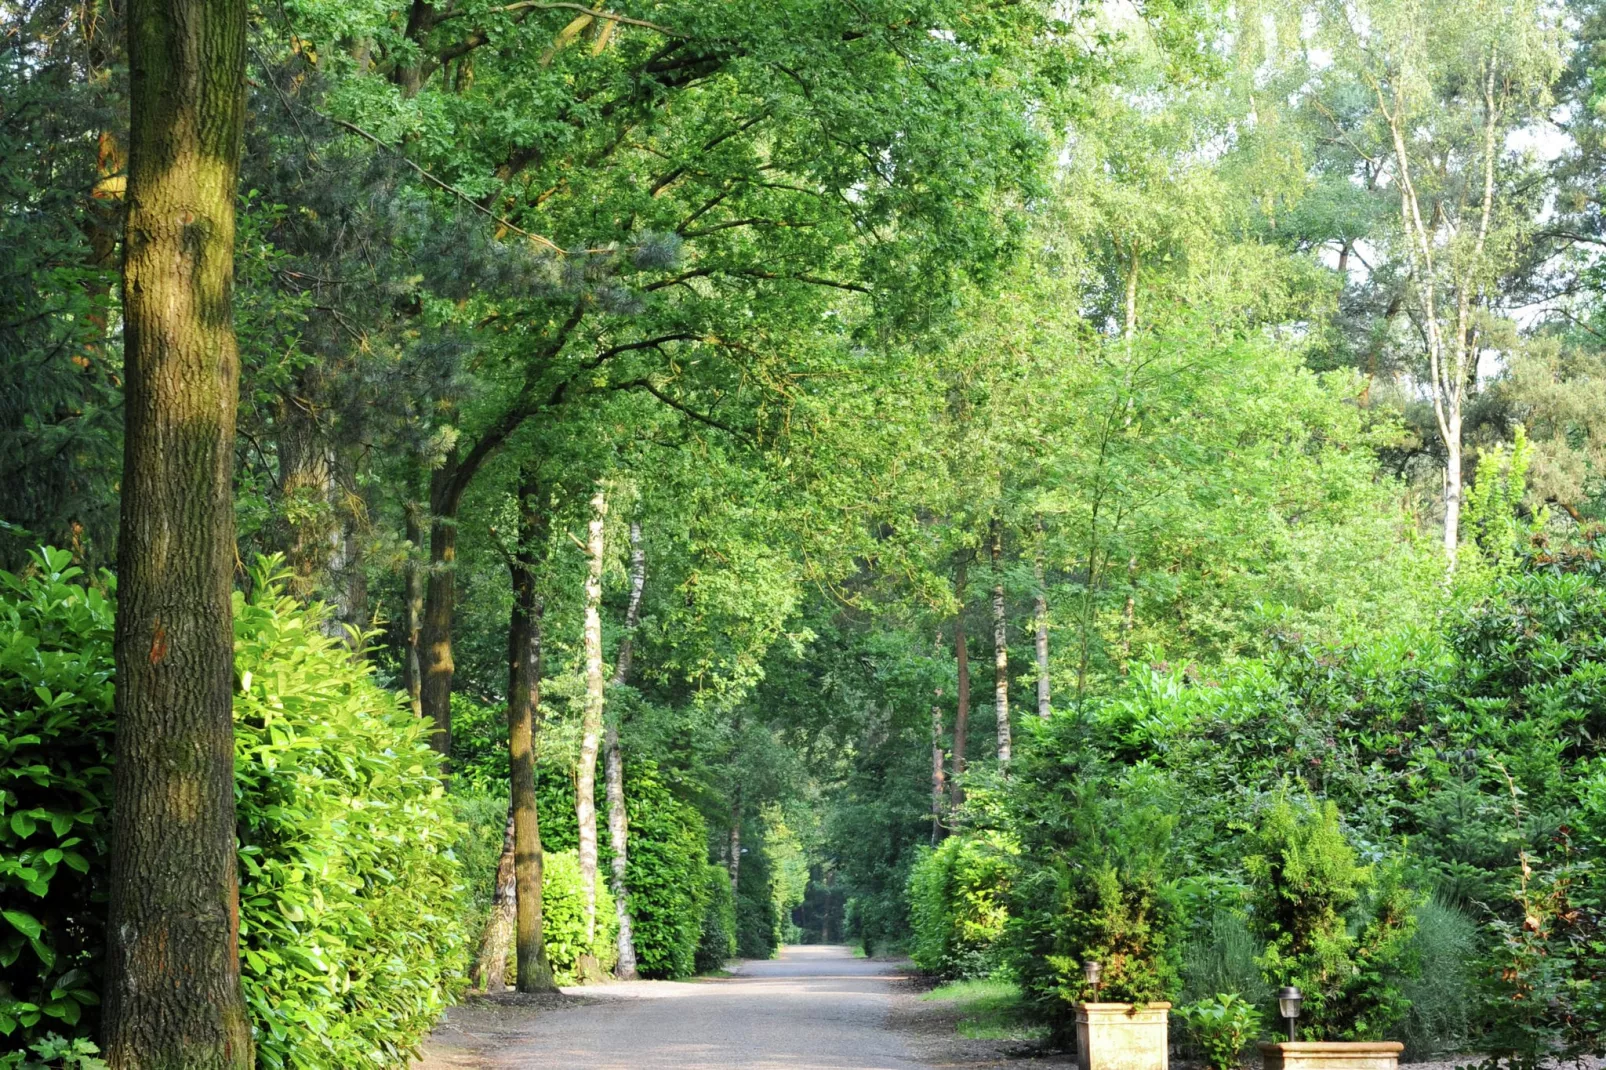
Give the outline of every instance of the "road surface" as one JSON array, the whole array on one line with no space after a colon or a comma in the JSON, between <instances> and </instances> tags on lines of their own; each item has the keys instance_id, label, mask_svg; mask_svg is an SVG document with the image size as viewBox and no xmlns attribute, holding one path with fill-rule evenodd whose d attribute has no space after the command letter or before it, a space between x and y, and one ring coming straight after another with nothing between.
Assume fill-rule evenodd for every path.
<instances>
[{"instance_id":1,"label":"road surface","mask_svg":"<svg viewBox=\"0 0 1606 1070\"><path fill-rule=\"evenodd\" d=\"M854 957L846 947L797 946L784 949L777 960L743 962L730 977L684 983L636 982L567 990L587 1000L583 1005L540 1010L506 1007L497 1020L475 1019L475 1012L453 1012L422 1066L426 1070L458 1067L491 1070L812 1070L926 1070L901 1034L889 1027L895 967Z\"/></svg>"}]
</instances>

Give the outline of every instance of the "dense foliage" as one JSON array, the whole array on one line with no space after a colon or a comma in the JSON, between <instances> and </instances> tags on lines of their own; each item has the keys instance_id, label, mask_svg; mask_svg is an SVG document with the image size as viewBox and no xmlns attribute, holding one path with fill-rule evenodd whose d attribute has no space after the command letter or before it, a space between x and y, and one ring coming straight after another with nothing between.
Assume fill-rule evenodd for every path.
<instances>
[{"instance_id":1,"label":"dense foliage","mask_svg":"<svg viewBox=\"0 0 1606 1070\"><path fill-rule=\"evenodd\" d=\"M463 939L457 926L458 866L450 850L457 831L423 726L324 630L327 608L301 606L283 593L283 577L266 561L253 572L250 597L236 595L236 741L241 873L240 945L260 1064L273 1067L392 1066L403 1063L452 995L463 961ZM32 760L8 765L5 910L9 993L0 1009L5 1034L27 1042L51 1032L92 1036L103 946L97 900L105 879L105 801L109 786L112 578L102 572L91 586L66 551L46 549L22 575L1 574L8 681L27 682L6 692L6 740Z\"/></svg>"},{"instance_id":2,"label":"dense foliage","mask_svg":"<svg viewBox=\"0 0 1606 1070\"><path fill-rule=\"evenodd\" d=\"M1306 1037L1401 1037L1413 1055L1481 1053L1520 1066L1600 1051L1606 1031L1606 533L1606 273L1606 7L1597 0L1073 4L1014 0L637 0L621 5L297 0L253 13L233 309L242 376L233 486L239 560L283 559L236 575L236 786L242 963L263 1067L397 1067L460 987L489 916L511 806L509 714L532 694L536 804L546 860L546 949L560 981L616 959L606 767L621 761L628 908L643 976L676 979L808 939L910 954L923 971L1016 989L1035 1026L1064 1043L1079 1000L1175 1001L1198 1053L1219 1069L1277 1026L1271 993L1300 985ZM121 263L130 123L124 5L25 0L0 5L0 568L0 763L0 1034L36 1061L91 1065L108 891L112 593L125 407ZM592 772L598 821L597 930L586 936L579 810Z\"/></svg>"}]
</instances>

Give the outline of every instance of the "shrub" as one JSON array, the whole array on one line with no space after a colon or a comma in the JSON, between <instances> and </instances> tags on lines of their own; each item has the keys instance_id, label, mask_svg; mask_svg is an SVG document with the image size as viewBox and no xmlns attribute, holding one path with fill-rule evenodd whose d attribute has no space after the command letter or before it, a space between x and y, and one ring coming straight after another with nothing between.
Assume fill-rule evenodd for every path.
<instances>
[{"instance_id":1,"label":"shrub","mask_svg":"<svg viewBox=\"0 0 1606 1070\"><path fill-rule=\"evenodd\" d=\"M907 889L912 937L911 958L921 971L949 979L975 978L989 975L1000 965L1000 945L1007 918L1006 900L1014 851L1012 842L994 832L950 836L935 849L923 851L911 870Z\"/></svg>"},{"instance_id":2,"label":"shrub","mask_svg":"<svg viewBox=\"0 0 1606 1070\"><path fill-rule=\"evenodd\" d=\"M1417 923L1411 950L1421 969L1402 983L1402 991L1409 1006L1399 1034L1409 1058L1418 1059L1467 1050L1475 1007L1471 967L1479 951L1478 928L1469 916L1435 896L1424 901L1417 910Z\"/></svg>"},{"instance_id":3,"label":"shrub","mask_svg":"<svg viewBox=\"0 0 1606 1070\"><path fill-rule=\"evenodd\" d=\"M627 811L631 833L627 875L639 968L645 978L672 979L694 974L709 891L707 833L703 819L695 809L672 794L653 763L627 756L625 789Z\"/></svg>"},{"instance_id":4,"label":"shrub","mask_svg":"<svg viewBox=\"0 0 1606 1070\"><path fill-rule=\"evenodd\" d=\"M252 597L235 596L237 805L240 836L240 933L243 981L257 1039L259 1066L318 1070L403 1066L446 1002L462 963L457 868L450 849L458 834L423 725L324 629L328 612L287 599L269 561L255 568ZM90 1036L104 938L105 806L110 786L111 578L86 587L64 552L46 550L25 578L0 573L1 745L7 751L0 776L8 820L0 844L0 888L11 933L3 956L10 995L0 1006L0 1032L23 1044L34 1043L47 1022Z\"/></svg>"},{"instance_id":5,"label":"shrub","mask_svg":"<svg viewBox=\"0 0 1606 1070\"><path fill-rule=\"evenodd\" d=\"M1271 989L1265 984L1256 961L1259 948L1241 911L1219 907L1198 911L1183 949L1181 970L1183 998L1191 1001L1208 1000L1213 994L1228 993L1242 997L1253 1006L1265 1006L1271 998Z\"/></svg>"},{"instance_id":6,"label":"shrub","mask_svg":"<svg viewBox=\"0 0 1606 1070\"><path fill-rule=\"evenodd\" d=\"M1068 1042L1074 1023L1072 1005L1094 996L1082 975L1083 963L1095 959L1103 965L1101 999L1139 1003L1169 999L1177 988L1182 914L1169 851L1174 819L1155 804L1150 786L1126 772L1115 776L1080 748L1078 739L1044 733L1034 751L1022 764L1012 797L1022 862L1011 889L1006 954L1030 1005L1058 1043Z\"/></svg>"},{"instance_id":7,"label":"shrub","mask_svg":"<svg viewBox=\"0 0 1606 1070\"><path fill-rule=\"evenodd\" d=\"M1231 1070L1238 1065L1244 1048L1255 1038L1261 1027L1261 1015L1253 1006L1237 995L1223 993L1178 1009L1178 1014L1204 1055L1207 1064L1214 1070Z\"/></svg>"},{"instance_id":8,"label":"shrub","mask_svg":"<svg viewBox=\"0 0 1606 1070\"><path fill-rule=\"evenodd\" d=\"M543 854L543 917L542 932L555 980L560 984L580 984L579 961L586 950L584 901L577 855L573 850ZM613 898L603 880L599 880L596 892L596 926L590 949L604 971L611 970L617 960L617 917Z\"/></svg>"},{"instance_id":9,"label":"shrub","mask_svg":"<svg viewBox=\"0 0 1606 1070\"><path fill-rule=\"evenodd\" d=\"M738 942L736 908L732 895L728 871L716 864L707 864L705 881L706 895L701 934L695 957L695 967L698 972L707 972L719 969L723 964L738 953Z\"/></svg>"},{"instance_id":10,"label":"shrub","mask_svg":"<svg viewBox=\"0 0 1606 1070\"><path fill-rule=\"evenodd\" d=\"M1267 944L1259 963L1268 986L1295 985L1304 993L1303 1028L1324 1039L1379 1039L1402 1018L1408 1006L1399 983L1410 968L1410 944L1415 927L1418 898L1400 883L1397 867L1378 871L1360 864L1340 825L1337 807L1332 803L1298 802L1281 793L1261 808L1245 862L1251 884L1251 930Z\"/></svg>"}]
</instances>

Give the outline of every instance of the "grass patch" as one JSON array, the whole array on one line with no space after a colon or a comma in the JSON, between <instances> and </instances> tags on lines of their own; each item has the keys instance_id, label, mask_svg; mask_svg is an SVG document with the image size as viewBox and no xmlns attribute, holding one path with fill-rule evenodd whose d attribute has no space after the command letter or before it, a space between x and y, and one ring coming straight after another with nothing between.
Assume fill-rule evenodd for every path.
<instances>
[{"instance_id":1,"label":"grass patch","mask_svg":"<svg viewBox=\"0 0 1606 1070\"><path fill-rule=\"evenodd\" d=\"M953 982L943 985L921 996L922 1000L953 1003L958 1014L957 1032L962 1036L973 1039L1030 1041L1043 1039L1048 1034L1046 1029L1028 1022L1018 985L1007 980L988 979Z\"/></svg>"}]
</instances>

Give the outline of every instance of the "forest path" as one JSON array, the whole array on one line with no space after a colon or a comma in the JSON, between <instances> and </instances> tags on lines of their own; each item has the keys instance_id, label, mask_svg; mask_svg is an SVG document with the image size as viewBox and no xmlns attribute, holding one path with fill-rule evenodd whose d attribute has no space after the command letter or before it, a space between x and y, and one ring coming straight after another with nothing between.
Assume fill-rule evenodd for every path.
<instances>
[{"instance_id":1,"label":"forest path","mask_svg":"<svg viewBox=\"0 0 1606 1070\"><path fill-rule=\"evenodd\" d=\"M566 990L586 1003L557 1009L504 1006L494 1021L478 1022L463 1016L453 1036L453 1011L421 1067L426 1070L462 1067L483 1070L722 1070L923 1070L930 1065L916 1059L904 1037L889 1026L896 965L856 958L846 946L792 946L771 961L745 961L732 969L733 976L686 982L632 982Z\"/></svg>"}]
</instances>

